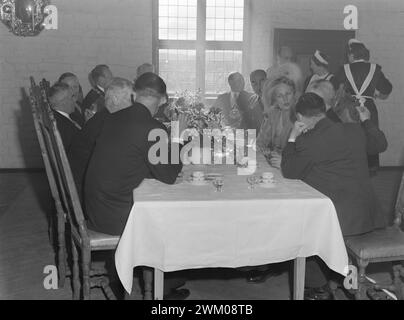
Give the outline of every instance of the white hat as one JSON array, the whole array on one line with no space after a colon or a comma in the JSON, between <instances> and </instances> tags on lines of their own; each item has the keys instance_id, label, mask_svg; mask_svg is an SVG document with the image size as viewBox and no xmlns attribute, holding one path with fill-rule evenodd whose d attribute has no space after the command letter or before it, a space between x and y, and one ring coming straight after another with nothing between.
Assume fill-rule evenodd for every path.
<instances>
[{"instance_id":1,"label":"white hat","mask_svg":"<svg viewBox=\"0 0 404 320\"><path fill-rule=\"evenodd\" d=\"M327 65L330 63L326 60L327 59L323 57L322 53L318 50L316 50L314 54L314 56L319 62L323 64Z\"/></svg>"},{"instance_id":2,"label":"white hat","mask_svg":"<svg viewBox=\"0 0 404 320\"><path fill-rule=\"evenodd\" d=\"M364 44L362 42L356 39L351 39L348 41L348 45L350 45L354 43L359 43Z\"/></svg>"}]
</instances>

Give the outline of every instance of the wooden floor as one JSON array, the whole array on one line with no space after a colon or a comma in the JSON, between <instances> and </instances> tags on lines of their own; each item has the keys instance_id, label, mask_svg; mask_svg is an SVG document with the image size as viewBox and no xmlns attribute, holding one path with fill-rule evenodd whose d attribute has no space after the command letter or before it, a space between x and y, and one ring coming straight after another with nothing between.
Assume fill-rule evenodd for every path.
<instances>
[{"instance_id":1,"label":"wooden floor","mask_svg":"<svg viewBox=\"0 0 404 320\"><path fill-rule=\"evenodd\" d=\"M65 287L57 290L46 290L43 285L45 266L54 264L54 253L49 241L47 215L52 208L52 204L45 173L0 173L0 299L32 299L51 300L72 299L70 282L66 283ZM228 269L210 269L187 271L182 273L188 280L186 285L191 291L190 299L201 299L205 300L220 299L238 300L243 299L269 299L273 300L290 298L290 287L289 282L290 264L286 263L281 266L282 274L272 278L261 284L250 284L245 281L244 273ZM392 211L393 206L401 176L401 172L397 170L383 170L374 179L374 184L383 206L386 211ZM369 270L375 279L388 279L388 265ZM100 290L96 289L92 291L93 299L106 299Z\"/></svg>"}]
</instances>

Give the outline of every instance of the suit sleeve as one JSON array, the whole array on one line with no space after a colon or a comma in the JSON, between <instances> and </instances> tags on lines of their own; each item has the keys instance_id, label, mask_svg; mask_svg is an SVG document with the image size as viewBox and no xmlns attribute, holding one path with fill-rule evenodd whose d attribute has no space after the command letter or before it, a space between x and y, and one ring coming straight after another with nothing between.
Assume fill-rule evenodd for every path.
<instances>
[{"instance_id":1,"label":"suit sleeve","mask_svg":"<svg viewBox=\"0 0 404 320\"><path fill-rule=\"evenodd\" d=\"M314 164L312 160L310 149L307 145L301 138L298 138L296 143L288 142L282 153L282 158L281 167L282 173L285 178L292 179L304 179L308 172L310 171Z\"/></svg>"},{"instance_id":2,"label":"suit sleeve","mask_svg":"<svg viewBox=\"0 0 404 320\"><path fill-rule=\"evenodd\" d=\"M104 122L106 115L99 111L94 117L87 121L82 130L73 138L71 146L68 155L74 177L77 185L81 186L84 179L85 173L88 165L96 143L96 141L101 132Z\"/></svg>"},{"instance_id":3,"label":"suit sleeve","mask_svg":"<svg viewBox=\"0 0 404 320\"><path fill-rule=\"evenodd\" d=\"M330 80L330 81L333 85L336 90L340 87L340 85L344 83L345 81L345 75L344 68L342 67L340 67L337 72Z\"/></svg>"},{"instance_id":4,"label":"suit sleeve","mask_svg":"<svg viewBox=\"0 0 404 320\"><path fill-rule=\"evenodd\" d=\"M383 152L386 151L388 145L387 140L384 133L371 121L367 120L362 123L362 127L365 133L366 137L366 143L367 153L370 155L375 155Z\"/></svg>"},{"instance_id":5,"label":"suit sleeve","mask_svg":"<svg viewBox=\"0 0 404 320\"><path fill-rule=\"evenodd\" d=\"M392 91L393 87L390 81L387 79L382 71L380 66L378 66L379 72L379 76L377 80L376 87L376 88L381 94L385 95L389 95Z\"/></svg>"},{"instance_id":6,"label":"suit sleeve","mask_svg":"<svg viewBox=\"0 0 404 320\"><path fill-rule=\"evenodd\" d=\"M180 159L180 155L181 145L177 143L172 143L174 149L170 150L170 141L168 145L166 150L168 150L168 163L152 163L149 158L149 151L156 143L156 141L150 141L146 139L147 142L146 147L146 157L145 161L150 171L149 177L153 177L155 179L167 184L174 184L177 178L183 167L182 163ZM178 152L178 156L174 157L177 161L171 162L171 156L172 152ZM168 137L169 135L167 129L162 125L153 129L160 129L165 131ZM165 152L165 150L160 150L160 152Z\"/></svg>"}]
</instances>

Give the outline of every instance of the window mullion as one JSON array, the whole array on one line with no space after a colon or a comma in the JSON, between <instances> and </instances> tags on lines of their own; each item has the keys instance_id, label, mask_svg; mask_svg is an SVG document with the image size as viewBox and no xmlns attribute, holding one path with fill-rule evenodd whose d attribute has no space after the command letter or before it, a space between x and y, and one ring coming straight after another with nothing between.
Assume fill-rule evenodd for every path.
<instances>
[{"instance_id":1,"label":"window mullion","mask_svg":"<svg viewBox=\"0 0 404 320\"><path fill-rule=\"evenodd\" d=\"M203 95L205 93L205 59L206 61L205 54L206 28L206 0L198 0L197 21L197 30L196 53L196 88L201 90Z\"/></svg>"}]
</instances>

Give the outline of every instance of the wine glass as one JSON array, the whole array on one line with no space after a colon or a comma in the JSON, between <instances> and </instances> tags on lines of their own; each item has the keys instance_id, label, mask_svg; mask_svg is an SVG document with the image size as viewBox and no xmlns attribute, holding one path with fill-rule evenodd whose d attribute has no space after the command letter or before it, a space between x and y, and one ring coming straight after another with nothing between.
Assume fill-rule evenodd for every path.
<instances>
[{"instance_id":1,"label":"wine glass","mask_svg":"<svg viewBox=\"0 0 404 320\"><path fill-rule=\"evenodd\" d=\"M222 178L220 177L213 179L213 184L216 188L215 192L222 192L222 188L224 184L224 182Z\"/></svg>"},{"instance_id":2,"label":"wine glass","mask_svg":"<svg viewBox=\"0 0 404 320\"><path fill-rule=\"evenodd\" d=\"M258 176L254 175L247 177L247 182L250 184L249 189L252 190L254 189L256 185L260 182L260 178Z\"/></svg>"}]
</instances>

